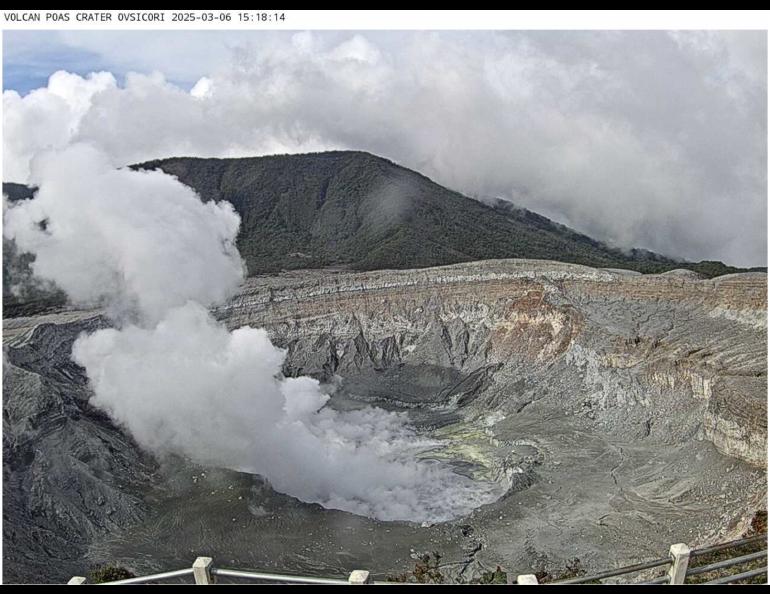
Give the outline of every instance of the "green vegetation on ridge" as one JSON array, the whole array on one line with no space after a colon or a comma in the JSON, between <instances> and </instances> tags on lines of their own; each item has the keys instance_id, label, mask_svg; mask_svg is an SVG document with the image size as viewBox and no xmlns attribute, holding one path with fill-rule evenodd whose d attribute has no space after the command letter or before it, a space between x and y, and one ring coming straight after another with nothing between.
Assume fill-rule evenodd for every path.
<instances>
[{"instance_id":1,"label":"green vegetation on ridge","mask_svg":"<svg viewBox=\"0 0 770 594\"><path fill-rule=\"evenodd\" d=\"M364 152L336 151L323 153L232 159L175 158L152 161L133 166L138 169L161 169L197 190L204 200L229 200L243 219L238 246L251 274L290 269L342 266L360 270L418 268L487 259L516 258L548 259L597 267L624 268L646 273L657 273L685 267L710 277L743 270L716 262L684 263L643 249L623 250L613 248L528 210L519 208L503 200L485 203L444 188L424 176L379 157Z\"/></svg>"}]
</instances>

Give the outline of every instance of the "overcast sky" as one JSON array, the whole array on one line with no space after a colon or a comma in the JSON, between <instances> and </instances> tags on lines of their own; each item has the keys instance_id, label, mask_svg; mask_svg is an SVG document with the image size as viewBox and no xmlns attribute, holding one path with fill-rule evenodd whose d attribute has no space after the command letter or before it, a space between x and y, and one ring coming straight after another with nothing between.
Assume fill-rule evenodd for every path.
<instances>
[{"instance_id":1,"label":"overcast sky","mask_svg":"<svg viewBox=\"0 0 770 594\"><path fill-rule=\"evenodd\" d=\"M106 152L116 165L175 155L230 156L345 148L371 151L418 170L443 184L473 196L501 196L615 245L643 247L692 260L719 259L735 265L767 265L767 49L765 32L125 32L4 31L4 180L28 182L29 160L42 150L86 140Z\"/></svg>"}]
</instances>

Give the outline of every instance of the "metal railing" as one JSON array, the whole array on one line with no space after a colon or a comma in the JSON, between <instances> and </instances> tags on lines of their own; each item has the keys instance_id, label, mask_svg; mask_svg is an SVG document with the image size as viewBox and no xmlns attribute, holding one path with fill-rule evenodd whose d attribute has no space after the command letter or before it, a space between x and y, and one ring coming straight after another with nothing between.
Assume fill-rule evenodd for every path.
<instances>
[{"instance_id":1,"label":"metal railing","mask_svg":"<svg viewBox=\"0 0 770 594\"><path fill-rule=\"evenodd\" d=\"M152 575L136 577L113 581L107 583L114 585L121 585L142 584L154 582L158 582L190 576L194 575L194 569L191 568L166 572ZM85 578L76 577L69 581L71 585L74 580L82 579L83 581L78 583L85 583Z\"/></svg>"},{"instance_id":2,"label":"metal railing","mask_svg":"<svg viewBox=\"0 0 770 594\"><path fill-rule=\"evenodd\" d=\"M555 581L553 584L558 585L580 584L604 579L638 572L659 567L667 566L672 563L670 559L667 557L652 561L601 572L596 574Z\"/></svg>"},{"instance_id":3,"label":"metal railing","mask_svg":"<svg viewBox=\"0 0 770 594\"><path fill-rule=\"evenodd\" d=\"M195 584L202 585L214 584L217 577L241 580L277 583L284 583L324 585L374 584L368 571L358 570L352 571L346 579L282 574L230 569L213 567L213 559L208 557L198 557L190 568L131 578L101 583L105 585L124 585L157 583L192 576ZM80 576L70 578L69 585L80 585L87 584L87 578Z\"/></svg>"},{"instance_id":4,"label":"metal railing","mask_svg":"<svg viewBox=\"0 0 770 594\"><path fill-rule=\"evenodd\" d=\"M678 543L671 546L667 557L588 575L548 582L542 585L559 585L599 583L604 579L628 575L657 568L667 568L666 574L636 584L683 584L689 577L723 570L767 558L767 534L763 534L693 550L683 543ZM214 567L212 557L198 557L190 568L108 582L111 585L143 584L163 582L192 576L196 585L214 584L219 577L229 580L325 585L364 584L388 584L394 582L374 582L367 570L355 570L345 578L333 578L291 575ZM689 567L690 560L729 549L737 549L761 542L765 543L764 549L699 566ZM767 563L764 567L754 568L738 573L722 575L703 583L710 584L727 584L767 574ZM514 583L530 585L540 584L534 574L517 575ZM71 585L87 584L87 578L78 576L67 582Z\"/></svg>"},{"instance_id":5,"label":"metal railing","mask_svg":"<svg viewBox=\"0 0 770 594\"><path fill-rule=\"evenodd\" d=\"M726 542L711 546L693 550L691 553L691 557L697 557L732 548L737 548L760 542L767 542L767 534L759 534L752 536Z\"/></svg>"},{"instance_id":6,"label":"metal railing","mask_svg":"<svg viewBox=\"0 0 770 594\"><path fill-rule=\"evenodd\" d=\"M584 584L590 582L600 582L604 579L635 573L658 567L668 567L667 574L637 583L646 585L663 584L684 584L688 577L725 569L767 557L767 547L763 550L695 567L688 567L692 559L730 549L736 549L758 543L767 541L767 534L753 536L692 550L683 543L672 545L669 552L669 557L598 573L552 582L553 585ZM706 583L730 583L767 573L767 566L740 573L722 576Z\"/></svg>"},{"instance_id":7,"label":"metal railing","mask_svg":"<svg viewBox=\"0 0 770 594\"><path fill-rule=\"evenodd\" d=\"M687 568L686 576L693 576L722 570L762 559L767 557L767 534L762 534L691 551L690 558L696 558L733 548L738 549L761 542L765 542L765 549L695 567ZM735 574L730 574L719 576L712 580L703 583L708 584L726 584L758 576L767 573L767 562L764 567L756 568Z\"/></svg>"}]
</instances>

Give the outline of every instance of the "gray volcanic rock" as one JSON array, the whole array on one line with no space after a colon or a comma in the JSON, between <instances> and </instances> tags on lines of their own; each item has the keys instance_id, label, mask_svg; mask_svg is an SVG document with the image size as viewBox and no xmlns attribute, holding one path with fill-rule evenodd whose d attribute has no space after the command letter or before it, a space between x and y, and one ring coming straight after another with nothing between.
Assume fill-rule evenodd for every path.
<instances>
[{"instance_id":1,"label":"gray volcanic rock","mask_svg":"<svg viewBox=\"0 0 770 594\"><path fill-rule=\"evenodd\" d=\"M720 452L743 459L760 467L765 467L767 462L767 398L767 384L766 377L739 376L729 376L723 378L712 388L704 421L704 429L706 438L713 442Z\"/></svg>"},{"instance_id":2,"label":"gray volcanic rock","mask_svg":"<svg viewBox=\"0 0 770 594\"><path fill-rule=\"evenodd\" d=\"M559 568L576 555L589 570L665 555L671 542L705 543L734 535L745 515L766 506L767 276L760 273L731 275L708 281L678 274L643 276L544 261L499 260L426 269L367 272L299 271L249 279L240 294L214 312L232 329L247 324L266 328L274 342L287 349L286 374L309 374L338 385L331 404L339 409L370 404L407 411L421 429L447 441L446 454L473 477L512 476L513 489L507 496L456 521L425 527L406 522L381 522L307 504L275 492L259 478L221 469L203 469L177 459L154 461L87 401L90 394L82 371L68 360L76 334L105 324L96 312L68 311L4 321L4 457L5 571L7 580L63 580L97 563L116 562L141 573L188 566L196 556L206 554L225 566L333 575L368 567L380 578L410 569L417 554L435 549L444 555L443 572L459 582L499 564L512 574Z\"/></svg>"},{"instance_id":3,"label":"gray volcanic rock","mask_svg":"<svg viewBox=\"0 0 770 594\"><path fill-rule=\"evenodd\" d=\"M88 405L90 393L84 371L69 359L73 341L82 331L92 331L105 325L99 317L78 322L58 324L45 323L34 327L25 339L5 349L3 372L3 502L4 582L24 580L47 581L81 569L83 557L89 544L100 535L117 533L123 527L141 518L147 505L140 493L148 486L155 463L145 454L101 412Z\"/></svg>"},{"instance_id":4,"label":"gray volcanic rock","mask_svg":"<svg viewBox=\"0 0 770 594\"><path fill-rule=\"evenodd\" d=\"M505 388L509 392L507 400L493 403L492 411L515 402L516 386L556 365L564 373L558 377L574 382L560 403L589 409L606 422L606 430L625 431L632 418L656 414L652 396L681 398L682 390L693 397L690 408L703 409L687 423L697 427L705 420L709 401L709 420L728 408L710 401L714 386L728 386L740 377L744 399L732 398L733 408L752 421L739 424L757 445L766 440L766 372L766 275L762 273L733 274L706 281L691 275L667 274L646 277L551 262L516 260L457 265L416 271L385 271L374 273L336 273L306 272L250 279L241 294L218 313L232 328L247 324L268 328L275 342L288 348L286 371L290 374L310 374L329 380L335 373L354 382L369 382L368 398L381 389L393 400L393 381L401 387L401 403L468 405L475 395ZM762 466L767 462L760 445L745 447L722 435L721 450ZM690 434L671 417L669 429L658 425L652 432ZM486 411L491 403L482 400L474 407Z\"/></svg>"}]
</instances>

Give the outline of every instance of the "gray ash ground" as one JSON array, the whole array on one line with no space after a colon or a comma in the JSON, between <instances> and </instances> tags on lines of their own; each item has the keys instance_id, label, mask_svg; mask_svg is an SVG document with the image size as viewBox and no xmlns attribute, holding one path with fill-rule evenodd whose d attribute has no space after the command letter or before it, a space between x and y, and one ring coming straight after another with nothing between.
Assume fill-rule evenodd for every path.
<instances>
[{"instance_id":1,"label":"gray ash ground","mask_svg":"<svg viewBox=\"0 0 770 594\"><path fill-rule=\"evenodd\" d=\"M275 491L258 476L196 465L178 458L156 459L141 450L108 417L88 404L90 393L83 371L68 359L76 335L107 323L95 312L72 310L4 321L4 581L63 581L103 564L119 564L138 574L187 567L199 555L211 556L219 566L334 577L362 567L382 579L410 570L421 552L438 551L442 556L442 572L448 580L469 580L499 565L511 574L560 569L577 556L589 571L664 556L672 542L707 543L740 533L744 519L766 504L766 464L747 448L765 428L760 411L766 386L766 278L717 282L675 277L637 277L549 263L494 262L417 271L405 286L403 272L344 273L328 278L314 274L257 278L219 316L232 327L248 324L266 327L275 343L288 349L286 373L343 379L331 405L341 409L372 405L405 412L420 430L447 441L446 448L425 454L454 464L457 471L482 479L510 478L512 487L504 497L456 520L434 525L406 522L383 522L303 502ZM716 409L711 398L737 377L745 398Z\"/></svg>"}]
</instances>

